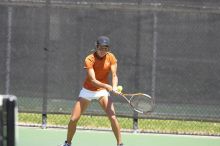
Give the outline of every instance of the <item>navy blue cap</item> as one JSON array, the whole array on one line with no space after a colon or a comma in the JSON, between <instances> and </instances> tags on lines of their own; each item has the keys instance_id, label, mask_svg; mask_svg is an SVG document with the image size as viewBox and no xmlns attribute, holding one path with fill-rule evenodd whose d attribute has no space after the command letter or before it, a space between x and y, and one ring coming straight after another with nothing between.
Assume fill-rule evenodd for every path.
<instances>
[{"instance_id":1,"label":"navy blue cap","mask_svg":"<svg viewBox=\"0 0 220 146\"><path fill-rule=\"evenodd\" d=\"M110 39L108 37L104 36L99 36L101 37L98 37L97 41L97 45L108 46L110 45Z\"/></svg>"}]
</instances>

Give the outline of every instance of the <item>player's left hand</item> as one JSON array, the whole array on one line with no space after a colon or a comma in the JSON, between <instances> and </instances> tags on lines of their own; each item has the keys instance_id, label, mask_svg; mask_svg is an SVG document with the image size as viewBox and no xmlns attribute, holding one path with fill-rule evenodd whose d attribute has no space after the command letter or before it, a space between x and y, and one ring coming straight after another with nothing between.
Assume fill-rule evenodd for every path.
<instances>
[{"instance_id":1,"label":"player's left hand","mask_svg":"<svg viewBox=\"0 0 220 146\"><path fill-rule=\"evenodd\" d=\"M119 90L112 90L112 92L117 95L123 94L120 92L117 91Z\"/></svg>"},{"instance_id":2,"label":"player's left hand","mask_svg":"<svg viewBox=\"0 0 220 146\"><path fill-rule=\"evenodd\" d=\"M113 92L117 92L118 90L117 91L117 86L112 88Z\"/></svg>"}]
</instances>

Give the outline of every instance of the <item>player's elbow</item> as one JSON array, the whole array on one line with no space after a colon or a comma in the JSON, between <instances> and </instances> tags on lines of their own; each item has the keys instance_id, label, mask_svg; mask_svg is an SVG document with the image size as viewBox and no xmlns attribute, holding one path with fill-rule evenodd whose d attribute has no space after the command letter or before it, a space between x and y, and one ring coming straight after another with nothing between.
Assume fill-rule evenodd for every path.
<instances>
[{"instance_id":1,"label":"player's elbow","mask_svg":"<svg viewBox=\"0 0 220 146\"><path fill-rule=\"evenodd\" d=\"M90 79L90 82L93 84L91 85L97 86L97 80L95 79Z\"/></svg>"},{"instance_id":2,"label":"player's elbow","mask_svg":"<svg viewBox=\"0 0 220 146\"><path fill-rule=\"evenodd\" d=\"M116 73L112 73L112 77L117 77L117 74Z\"/></svg>"},{"instance_id":3,"label":"player's elbow","mask_svg":"<svg viewBox=\"0 0 220 146\"><path fill-rule=\"evenodd\" d=\"M115 79L119 78L118 77L117 74L112 74L112 78Z\"/></svg>"}]
</instances>

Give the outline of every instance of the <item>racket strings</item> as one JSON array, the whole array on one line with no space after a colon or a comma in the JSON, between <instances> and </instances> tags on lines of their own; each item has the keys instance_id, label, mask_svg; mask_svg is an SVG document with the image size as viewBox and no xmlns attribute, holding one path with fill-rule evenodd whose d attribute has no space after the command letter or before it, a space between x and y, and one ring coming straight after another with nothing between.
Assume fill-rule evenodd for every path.
<instances>
[{"instance_id":1,"label":"racket strings","mask_svg":"<svg viewBox=\"0 0 220 146\"><path fill-rule=\"evenodd\" d=\"M148 97L144 95L136 95L132 97L131 100L131 104L135 109L145 112L151 111L152 109L152 104L153 104L151 99Z\"/></svg>"}]
</instances>

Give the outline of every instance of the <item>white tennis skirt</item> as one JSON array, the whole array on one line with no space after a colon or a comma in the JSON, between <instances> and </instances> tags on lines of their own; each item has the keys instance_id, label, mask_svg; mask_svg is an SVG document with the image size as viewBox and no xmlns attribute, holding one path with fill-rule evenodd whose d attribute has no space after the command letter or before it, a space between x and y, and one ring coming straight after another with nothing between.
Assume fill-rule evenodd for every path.
<instances>
[{"instance_id":1,"label":"white tennis skirt","mask_svg":"<svg viewBox=\"0 0 220 146\"><path fill-rule=\"evenodd\" d=\"M86 99L90 101L94 99L98 100L99 98L105 96L109 96L110 95L108 91L104 89L103 90L95 91L88 90L84 88L82 88L79 94L79 97Z\"/></svg>"}]
</instances>

